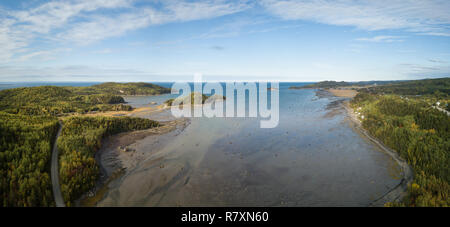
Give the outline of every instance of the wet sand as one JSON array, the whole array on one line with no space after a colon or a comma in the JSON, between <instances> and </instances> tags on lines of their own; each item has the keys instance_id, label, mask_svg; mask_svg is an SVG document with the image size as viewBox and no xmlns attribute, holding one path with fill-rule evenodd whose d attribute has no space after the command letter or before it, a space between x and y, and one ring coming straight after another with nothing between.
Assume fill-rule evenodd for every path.
<instances>
[{"instance_id":1,"label":"wet sand","mask_svg":"<svg viewBox=\"0 0 450 227\"><path fill-rule=\"evenodd\" d=\"M198 128L200 125L196 122L191 122L189 127L189 132L180 135L180 131L173 131L164 135L154 136L150 136L133 144L135 150L142 151L143 156L136 167L127 169L126 173L119 179L112 182L108 196L97 204L99 206L167 206L160 203L163 198L170 201L163 203L169 206L179 206L187 204L196 205L189 202L195 199L195 193L188 195L182 190L177 190L185 187L189 187L191 177L199 166L204 158L206 150L211 146L213 141L220 139L215 133L207 133ZM203 134L205 139L203 143L185 138L195 133ZM218 128L210 127L207 131L219 131L223 128ZM189 147L195 147L196 149L190 151ZM186 147L186 149L175 149L179 147ZM197 179L193 176L193 180Z\"/></svg>"}]
</instances>

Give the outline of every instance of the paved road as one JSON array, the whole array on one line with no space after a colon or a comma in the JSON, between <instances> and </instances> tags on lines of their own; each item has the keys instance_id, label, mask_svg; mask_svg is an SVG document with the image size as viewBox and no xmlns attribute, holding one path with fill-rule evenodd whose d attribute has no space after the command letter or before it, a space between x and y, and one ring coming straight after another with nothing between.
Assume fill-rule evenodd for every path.
<instances>
[{"instance_id":1,"label":"paved road","mask_svg":"<svg viewBox=\"0 0 450 227\"><path fill-rule=\"evenodd\" d=\"M60 135L62 129L62 125L63 124L59 123L59 127L53 147L52 153L51 168L51 176L53 192L55 202L57 207L64 207L65 205L60 188L59 180L58 161L58 160L57 140Z\"/></svg>"}]
</instances>

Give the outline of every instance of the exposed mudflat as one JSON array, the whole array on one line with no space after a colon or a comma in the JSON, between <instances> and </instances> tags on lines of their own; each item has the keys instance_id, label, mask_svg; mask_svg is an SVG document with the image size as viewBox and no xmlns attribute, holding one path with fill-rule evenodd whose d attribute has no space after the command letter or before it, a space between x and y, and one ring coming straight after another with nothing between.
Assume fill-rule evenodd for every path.
<instances>
[{"instance_id":1,"label":"exposed mudflat","mask_svg":"<svg viewBox=\"0 0 450 227\"><path fill-rule=\"evenodd\" d=\"M128 170L136 167L149 153L144 150L135 149L137 144L140 140L146 139L146 142L152 146L153 150L157 150L169 143L171 139L177 135L189 124L190 120L186 118L175 119L169 114L164 106L158 106L153 108L139 108L132 112L127 114L127 116L148 118L159 121L161 126L145 130L121 133L116 135L111 136L103 140L102 148L96 153L95 158L100 168L100 176L95 189L85 195L77 201L77 205L86 206L96 205L103 197L109 189L110 183L124 175Z\"/></svg>"},{"instance_id":2,"label":"exposed mudflat","mask_svg":"<svg viewBox=\"0 0 450 227\"><path fill-rule=\"evenodd\" d=\"M122 138L129 148L129 152L114 151L120 143L113 142L103 159L106 168L123 169L123 172L108 183L108 188L98 201L97 206L370 206L376 200L388 193L401 182L401 174L395 160L353 128L347 112L341 104L346 98L335 97L328 92L308 89L294 90L280 87L280 121L278 127L271 129L260 129L258 118L191 118L187 127L140 137L136 135L137 140ZM135 116L163 119L169 117L171 112L148 113L144 112L134 113ZM152 101L146 98L145 103Z\"/></svg>"}]
</instances>

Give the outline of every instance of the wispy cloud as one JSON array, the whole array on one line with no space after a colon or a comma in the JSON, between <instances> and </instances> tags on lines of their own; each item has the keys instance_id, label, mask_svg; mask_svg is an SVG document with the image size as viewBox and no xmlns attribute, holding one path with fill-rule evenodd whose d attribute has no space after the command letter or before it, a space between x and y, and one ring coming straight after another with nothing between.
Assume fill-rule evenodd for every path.
<instances>
[{"instance_id":1,"label":"wispy cloud","mask_svg":"<svg viewBox=\"0 0 450 227\"><path fill-rule=\"evenodd\" d=\"M196 2L174 1L163 1L161 8L157 9L152 7L134 8L129 12L116 16L93 16L90 21L81 23L75 25L69 30L60 34L60 38L80 44L89 44L96 41L111 37L120 36L127 32L154 25L178 22L184 22L196 20L213 18L235 13L243 10L248 7L244 4L231 2L219 0L220 1L204 1Z\"/></svg>"},{"instance_id":2,"label":"wispy cloud","mask_svg":"<svg viewBox=\"0 0 450 227\"><path fill-rule=\"evenodd\" d=\"M450 36L450 1L446 0L429 0L425 1L405 0L382 0L370 1L348 0L338 0L334 1L324 0L263 0L261 4L271 13L286 20L307 20L332 25L351 26L370 31L390 29L403 29L406 31L427 35Z\"/></svg>"},{"instance_id":3,"label":"wispy cloud","mask_svg":"<svg viewBox=\"0 0 450 227\"><path fill-rule=\"evenodd\" d=\"M61 27L71 20L73 18L83 13L92 12L101 9L111 9L127 7L131 7L131 0L91 0L87 1L75 0L69 1L52 1L28 10L14 11L8 12L8 16L15 19L17 23L21 23L17 27L23 30L40 33L48 33L53 29Z\"/></svg>"},{"instance_id":4,"label":"wispy cloud","mask_svg":"<svg viewBox=\"0 0 450 227\"><path fill-rule=\"evenodd\" d=\"M443 63L441 64L446 63L448 62L443 60L437 59L428 59L429 62L436 63Z\"/></svg>"},{"instance_id":5,"label":"wispy cloud","mask_svg":"<svg viewBox=\"0 0 450 227\"><path fill-rule=\"evenodd\" d=\"M221 38L236 37L241 35L250 34L264 33L280 31L280 30L293 29L301 27L303 25L294 24L296 25L271 25L269 20L256 17L250 18L245 17L243 18L238 18L231 21L227 22L208 31L192 38L195 39L204 39Z\"/></svg>"},{"instance_id":6,"label":"wispy cloud","mask_svg":"<svg viewBox=\"0 0 450 227\"><path fill-rule=\"evenodd\" d=\"M0 81L20 81L22 80L27 81L34 80L32 81L40 80L47 81L58 80L75 81L81 78L85 78L91 81L108 81L110 77L117 76L115 77L126 79L131 77L152 79L145 77L152 73L131 68L123 68L110 66L100 67L96 67L85 65L68 65L70 66L56 67L24 66L0 66L0 71L4 76L0 77Z\"/></svg>"},{"instance_id":7,"label":"wispy cloud","mask_svg":"<svg viewBox=\"0 0 450 227\"><path fill-rule=\"evenodd\" d=\"M33 59L38 58L43 61L46 61L54 59L57 54L64 52L69 52L73 49L69 48L57 48L55 49L47 50L33 51L29 53L24 54L15 59L17 61L26 61L30 59Z\"/></svg>"},{"instance_id":8,"label":"wispy cloud","mask_svg":"<svg viewBox=\"0 0 450 227\"><path fill-rule=\"evenodd\" d=\"M219 51L224 50L224 47L222 46L215 45L211 47L211 49Z\"/></svg>"},{"instance_id":9,"label":"wispy cloud","mask_svg":"<svg viewBox=\"0 0 450 227\"><path fill-rule=\"evenodd\" d=\"M106 48L104 49L92 51L92 53L97 54L109 54L114 52L109 48Z\"/></svg>"},{"instance_id":10,"label":"wispy cloud","mask_svg":"<svg viewBox=\"0 0 450 227\"><path fill-rule=\"evenodd\" d=\"M443 64L438 65L425 62L421 63L403 63L395 65L392 69L392 71L398 72L400 75L404 75L405 78L410 79L433 78L448 77L450 73L450 66Z\"/></svg>"},{"instance_id":11,"label":"wispy cloud","mask_svg":"<svg viewBox=\"0 0 450 227\"><path fill-rule=\"evenodd\" d=\"M34 8L23 10L10 10L0 9L0 61L8 61L15 57L27 59L27 55L32 56L38 56L39 52L52 50L35 50L36 53L30 53L29 46L37 40L44 41L74 43L80 45L86 45L107 38L121 36L128 32L154 25L177 22L183 22L218 17L238 12L246 9L250 6L244 1L206 0L194 2L185 0L152 1L134 0L70 0L68 1L53 1L42 4ZM137 6L137 3L146 3L143 5Z\"/></svg>"},{"instance_id":12,"label":"wispy cloud","mask_svg":"<svg viewBox=\"0 0 450 227\"><path fill-rule=\"evenodd\" d=\"M374 42L385 42L389 43L394 42L403 42L404 40L400 39L403 37L397 36L374 36L376 37L364 38L359 38L355 40L359 41Z\"/></svg>"},{"instance_id":13,"label":"wispy cloud","mask_svg":"<svg viewBox=\"0 0 450 227\"><path fill-rule=\"evenodd\" d=\"M210 30L204 33L198 35L194 37L191 38L196 39L204 39L219 38L234 37L238 36L244 32L244 31L248 32L247 29L248 28L252 26L256 26L265 23L266 21L259 18L238 18L240 19L235 19L227 22L219 26L217 26Z\"/></svg>"}]
</instances>

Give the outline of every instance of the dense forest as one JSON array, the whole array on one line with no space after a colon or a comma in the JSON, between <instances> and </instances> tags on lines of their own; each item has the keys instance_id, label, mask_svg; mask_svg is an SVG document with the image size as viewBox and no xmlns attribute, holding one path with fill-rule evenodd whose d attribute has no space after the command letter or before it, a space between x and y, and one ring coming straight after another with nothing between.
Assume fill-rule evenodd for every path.
<instances>
[{"instance_id":1,"label":"dense forest","mask_svg":"<svg viewBox=\"0 0 450 227\"><path fill-rule=\"evenodd\" d=\"M448 103L450 78L443 79L417 81L413 82L408 81L393 85L379 86L368 89L360 89L358 94L351 102L352 107L360 110L361 115L365 116L362 122L363 127L386 145L400 154L414 170L414 180L408 190L408 195L402 202L385 204L391 206L450 206L450 200L450 116L445 112L433 107L433 102L439 100L443 103Z\"/></svg>"},{"instance_id":2,"label":"dense forest","mask_svg":"<svg viewBox=\"0 0 450 227\"><path fill-rule=\"evenodd\" d=\"M94 154L100 149L101 145L102 139L110 135L133 130L142 130L158 126L158 122L146 119L125 117L71 117L63 121L63 129L57 143L58 149L60 153L59 163L60 169L61 189L66 204L70 206L72 202L84 193L93 188L98 177L99 171L98 166L94 158Z\"/></svg>"},{"instance_id":3,"label":"dense forest","mask_svg":"<svg viewBox=\"0 0 450 227\"><path fill-rule=\"evenodd\" d=\"M148 94L155 94L171 92L167 88L145 83L130 83L126 84L106 83L88 87L68 87L46 86L8 89L0 91L0 177L0 201L3 206L53 206L54 202L52 194L50 175L50 163L52 147L59 126L58 117L73 113L86 113L92 111L107 111L132 110L131 106L125 105L125 100L119 95ZM60 149L60 175L63 193L69 205L71 201L84 192L92 187L98 174L98 168L93 155L99 148L104 137L121 132L144 129L157 126L157 122L145 119L122 117L113 118L99 117L71 117L64 120L63 132L57 144Z\"/></svg>"},{"instance_id":4,"label":"dense forest","mask_svg":"<svg viewBox=\"0 0 450 227\"><path fill-rule=\"evenodd\" d=\"M104 83L87 87L64 87L50 86L28 87L9 89L0 91L0 111L16 114L35 115L51 115L55 116L70 113L85 113L95 111L128 111L132 109L131 106L124 104L125 102L121 95L154 95L166 93L170 93L171 89L148 83Z\"/></svg>"},{"instance_id":5,"label":"dense forest","mask_svg":"<svg viewBox=\"0 0 450 227\"><path fill-rule=\"evenodd\" d=\"M331 88L344 87L357 86L355 87L364 86L373 86L391 84L395 84L400 82L402 81L369 81L351 82L339 81L341 82L333 81L323 81L319 82L302 86L292 86L288 89L300 89L321 88Z\"/></svg>"},{"instance_id":6,"label":"dense forest","mask_svg":"<svg viewBox=\"0 0 450 227\"><path fill-rule=\"evenodd\" d=\"M332 88L339 87L350 86L351 84L352 83L341 81L342 82L330 81L322 81L320 82L303 86L292 86L288 89L297 89L316 88Z\"/></svg>"},{"instance_id":7,"label":"dense forest","mask_svg":"<svg viewBox=\"0 0 450 227\"><path fill-rule=\"evenodd\" d=\"M201 98L201 104L205 104L205 102L212 102L216 100L225 100L226 98L227 97L217 94L215 94L211 96L208 96L200 93L192 92L191 91L190 95L181 96L177 98L177 102L178 101L181 103L185 103L189 102L189 96L191 105L194 105L194 99L198 97L199 101L200 101ZM172 106L172 105L175 100L175 99L172 98L165 101L165 104L169 105L167 106Z\"/></svg>"},{"instance_id":8,"label":"dense forest","mask_svg":"<svg viewBox=\"0 0 450 227\"><path fill-rule=\"evenodd\" d=\"M171 89L156 85L155 84L139 82L140 83L121 83L107 82L109 83L104 83L87 87L66 87L69 89L78 94L90 95L91 94L100 94L121 95L155 95L167 93L170 93Z\"/></svg>"},{"instance_id":9,"label":"dense forest","mask_svg":"<svg viewBox=\"0 0 450 227\"><path fill-rule=\"evenodd\" d=\"M58 129L58 119L51 117L29 116L0 112L0 174L1 178L0 183L0 201L3 206L50 206L54 205L52 194L49 165L51 154L51 148Z\"/></svg>"},{"instance_id":10,"label":"dense forest","mask_svg":"<svg viewBox=\"0 0 450 227\"><path fill-rule=\"evenodd\" d=\"M399 83L395 83L389 84L382 86L375 86L366 88L368 93L377 94L386 94L409 95L419 95L417 96L430 95L436 98L444 98L449 96L450 90L450 78L440 78L438 79L428 79L420 80L406 81Z\"/></svg>"},{"instance_id":11,"label":"dense forest","mask_svg":"<svg viewBox=\"0 0 450 227\"><path fill-rule=\"evenodd\" d=\"M124 99L120 96L108 94L101 94L81 95L66 88L53 86L41 86L39 87L30 87L9 89L0 91L0 111L16 114L35 115L49 115L54 116L66 113L71 113L75 112L80 113L85 113L91 111L103 111L126 110L132 110L131 106L124 105Z\"/></svg>"}]
</instances>

